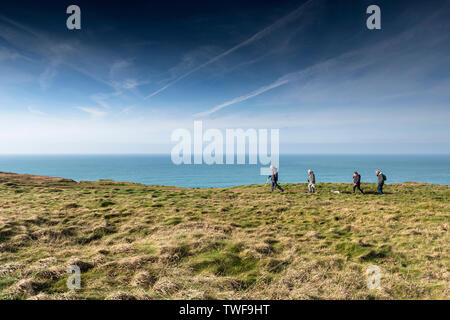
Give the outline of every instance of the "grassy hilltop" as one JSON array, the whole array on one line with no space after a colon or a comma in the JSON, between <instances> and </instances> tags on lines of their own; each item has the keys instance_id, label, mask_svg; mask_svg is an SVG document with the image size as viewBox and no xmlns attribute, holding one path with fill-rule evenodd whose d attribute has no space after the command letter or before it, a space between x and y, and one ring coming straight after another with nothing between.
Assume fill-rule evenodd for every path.
<instances>
[{"instance_id":1,"label":"grassy hilltop","mask_svg":"<svg viewBox=\"0 0 450 320\"><path fill-rule=\"evenodd\" d=\"M66 179L50 179L0 174L0 299L133 299L393 299L450 299L449 254L450 187L413 183L386 185L384 196L351 194L351 184L318 183L318 194L308 195L306 184L282 184L287 192L271 194L268 185L254 185L220 189L189 189L107 181L77 183ZM82 289L73 291L66 289L67 266L77 264L82 272ZM381 267L381 290L367 290L365 269L370 265ZM375 184L362 184L363 190L376 190ZM334 194L330 190L340 190L342 194Z\"/></svg>"}]
</instances>

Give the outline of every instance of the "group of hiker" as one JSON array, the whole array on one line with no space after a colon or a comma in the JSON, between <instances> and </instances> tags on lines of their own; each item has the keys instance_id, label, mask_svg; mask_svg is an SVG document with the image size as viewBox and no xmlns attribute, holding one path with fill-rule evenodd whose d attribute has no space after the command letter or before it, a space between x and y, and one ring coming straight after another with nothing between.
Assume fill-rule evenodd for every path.
<instances>
[{"instance_id":1,"label":"group of hiker","mask_svg":"<svg viewBox=\"0 0 450 320\"><path fill-rule=\"evenodd\" d=\"M271 179L271 192L273 192L275 187L279 189L282 193L284 190L278 183L278 170L275 166L271 165L270 167L272 171L272 175L269 176L269 179ZM383 187L386 180L386 176L380 170L376 170L375 172L377 176L377 181L378 185L377 189L379 194L383 196ZM315 193L316 189L315 190L315 185L316 181L314 172L310 169L307 171L308 175L307 181L308 183L308 189L309 193ZM361 188L360 183L361 185L361 176L356 170L353 174L353 194L358 190L363 194L365 193Z\"/></svg>"}]
</instances>

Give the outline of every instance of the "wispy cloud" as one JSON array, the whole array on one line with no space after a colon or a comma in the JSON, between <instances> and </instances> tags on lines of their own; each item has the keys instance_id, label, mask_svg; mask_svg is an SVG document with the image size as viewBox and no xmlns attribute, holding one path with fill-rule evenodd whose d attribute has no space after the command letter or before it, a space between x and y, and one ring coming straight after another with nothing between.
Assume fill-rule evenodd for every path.
<instances>
[{"instance_id":1,"label":"wispy cloud","mask_svg":"<svg viewBox=\"0 0 450 320\"><path fill-rule=\"evenodd\" d=\"M45 113L39 110L34 108L33 106L29 106L27 109L29 113L34 114L32 115L37 115L41 116L46 114Z\"/></svg>"},{"instance_id":2,"label":"wispy cloud","mask_svg":"<svg viewBox=\"0 0 450 320\"><path fill-rule=\"evenodd\" d=\"M95 108L83 107L77 107L77 109L87 113L94 117L101 117L106 115L107 114L106 112Z\"/></svg>"},{"instance_id":3,"label":"wispy cloud","mask_svg":"<svg viewBox=\"0 0 450 320\"><path fill-rule=\"evenodd\" d=\"M198 113L193 116L195 117L204 117L212 114L224 108L247 100L284 85L297 80L301 79L301 78L314 73L321 69L327 68L336 63L336 61L339 59L349 54L345 54L338 57L335 57L300 70L287 74L279 78L268 85L259 88L249 93L230 100L224 103L217 105L210 109L203 112Z\"/></svg>"},{"instance_id":4,"label":"wispy cloud","mask_svg":"<svg viewBox=\"0 0 450 320\"><path fill-rule=\"evenodd\" d=\"M281 86L289 82L289 80L285 79L280 79L267 86L262 87L248 94L238 97L226 102L216 106L204 112L198 113L193 116L197 117L202 117L207 116L222 109L226 107L246 100L259 95L265 92Z\"/></svg>"},{"instance_id":5,"label":"wispy cloud","mask_svg":"<svg viewBox=\"0 0 450 320\"><path fill-rule=\"evenodd\" d=\"M126 90L131 90L136 88L142 85L147 83L146 81L142 81L137 79L136 75L133 69L134 66L133 59L123 59L117 60L111 65L109 72L110 82L114 87L118 91L125 89Z\"/></svg>"},{"instance_id":6,"label":"wispy cloud","mask_svg":"<svg viewBox=\"0 0 450 320\"><path fill-rule=\"evenodd\" d=\"M57 74L57 70L59 63L55 61L45 68L44 72L41 73L38 79L39 79L39 84L41 88L45 90L49 88L54 78Z\"/></svg>"},{"instance_id":7,"label":"wispy cloud","mask_svg":"<svg viewBox=\"0 0 450 320\"><path fill-rule=\"evenodd\" d=\"M97 82L116 90L118 86L109 80L107 76L103 76L95 70L109 63L107 60L100 63L98 57L105 55L94 48L89 47L75 40L70 42L60 39L52 38L44 32L34 29L7 17L0 15L0 19L3 23L0 26L0 36L15 48L20 48L40 57L34 62L43 63L45 67L43 72L39 75L38 80L40 86L44 89L49 88L52 79L56 76L59 66L65 66L70 68ZM126 86L130 87L131 83L127 81ZM0 59L1 61L2 52L0 52ZM12 57L9 52L8 58Z\"/></svg>"},{"instance_id":8,"label":"wispy cloud","mask_svg":"<svg viewBox=\"0 0 450 320\"><path fill-rule=\"evenodd\" d=\"M135 109L134 108L133 106L128 106L130 107L126 107L122 109L121 113L125 114L129 114L131 110Z\"/></svg>"},{"instance_id":9,"label":"wispy cloud","mask_svg":"<svg viewBox=\"0 0 450 320\"><path fill-rule=\"evenodd\" d=\"M19 58L26 59L28 60L28 58L27 58L21 54L18 53L8 49L4 47L0 47L0 61L11 60L15 60Z\"/></svg>"},{"instance_id":10,"label":"wispy cloud","mask_svg":"<svg viewBox=\"0 0 450 320\"><path fill-rule=\"evenodd\" d=\"M0 15L0 39L5 41L6 47L0 46L0 62L9 60L24 59L35 64L39 68L31 68L27 70L40 70L40 73L33 74L33 81L43 90L48 90L54 84L54 80L60 71L69 69L111 89L111 92L101 92L90 95L91 100L98 104L90 108L83 107L79 109L96 117L106 115L100 108L111 109L115 99L129 95L137 96L141 100L142 96L137 89L144 83L135 72L140 70L133 67L133 58L98 58L107 56L100 46L92 46L76 39L69 42L56 36L35 28L31 28L10 18ZM23 55L23 52L32 57L33 60ZM79 104L86 104L80 100ZM105 88L98 88L103 91Z\"/></svg>"},{"instance_id":11,"label":"wispy cloud","mask_svg":"<svg viewBox=\"0 0 450 320\"><path fill-rule=\"evenodd\" d=\"M408 44L415 41L418 31L424 28L427 24L435 15L434 14L412 28L394 35L380 43L376 42L357 49L348 51L293 72L285 74L269 84L261 87L247 94L242 95L220 104L200 113L194 114L194 117L203 117L208 116L224 108L250 99L289 83L305 80L314 77L321 77L325 78L330 75L341 80L349 79L353 76L377 64L381 67L377 68L364 78L367 81L379 77L383 77L382 72L392 72L391 66L399 66L399 69L404 64L405 56L411 55ZM408 67L408 72L415 72L420 75L426 73L429 68L438 65L448 58L446 57L438 59L433 55L431 63L425 59L421 65L413 65L413 67ZM447 41L449 38L448 33L423 40L422 46L433 45ZM349 80L356 86L364 82L360 74L358 80ZM401 75L395 75L398 80L406 86L406 81L400 81ZM386 54L389 54L390 58L389 65L385 60ZM332 87L340 86L341 84L338 80ZM419 57L421 48L416 47L414 50L419 52ZM321 90L330 90L330 87L326 88L321 87ZM393 79L390 78L383 81L387 83ZM323 91L318 94L322 95Z\"/></svg>"},{"instance_id":12,"label":"wispy cloud","mask_svg":"<svg viewBox=\"0 0 450 320\"><path fill-rule=\"evenodd\" d=\"M157 95L175 84L181 80L187 77L201 69L207 66L220 60L241 48L249 45L256 41L260 40L271 33L275 30L281 27L294 20L299 18L313 1L314 0L309 0L293 11L272 24L256 33L252 36L246 40L240 43L220 54L212 58L206 62L200 65L181 75L161 88L155 91L149 95L144 98L147 99Z\"/></svg>"},{"instance_id":13,"label":"wispy cloud","mask_svg":"<svg viewBox=\"0 0 450 320\"><path fill-rule=\"evenodd\" d=\"M127 89L133 89L139 86L141 84L135 79L129 78L124 80L123 80L121 84L122 88Z\"/></svg>"},{"instance_id":14,"label":"wispy cloud","mask_svg":"<svg viewBox=\"0 0 450 320\"><path fill-rule=\"evenodd\" d=\"M112 94L98 93L93 95L90 98L96 103L102 107L106 109L110 109L110 105L109 104L106 100L110 98Z\"/></svg>"}]
</instances>

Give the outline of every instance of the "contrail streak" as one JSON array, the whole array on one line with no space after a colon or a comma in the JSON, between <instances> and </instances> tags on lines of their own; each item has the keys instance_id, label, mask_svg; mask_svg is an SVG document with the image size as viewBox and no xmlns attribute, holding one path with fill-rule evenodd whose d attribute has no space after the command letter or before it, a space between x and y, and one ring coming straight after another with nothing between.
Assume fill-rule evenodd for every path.
<instances>
[{"instance_id":1,"label":"contrail streak","mask_svg":"<svg viewBox=\"0 0 450 320\"><path fill-rule=\"evenodd\" d=\"M163 87L152 93L144 98L146 99L150 98L162 92L188 76L205 67L223 58L237 50L250 44L264 37L270 33L274 30L295 19L300 15L313 0L309 0L293 11L287 15L278 20L274 23L260 31L255 34L246 40L231 48L217 56L198 66L186 73L180 76Z\"/></svg>"},{"instance_id":2,"label":"contrail streak","mask_svg":"<svg viewBox=\"0 0 450 320\"><path fill-rule=\"evenodd\" d=\"M267 86L262 87L246 95L241 96L224 103L216 106L209 110L197 114L194 116L201 117L206 116L218 111L230 105L232 105L246 100L259 95L265 92L273 89L283 85L289 82L289 80L282 80L280 79Z\"/></svg>"},{"instance_id":3,"label":"contrail streak","mask_svg":"<svg viewBox=\"0 0 450 320\"><path fill-rule=\"evenodd\" d=\"M268 91L274 89L291 82L301 79L301 78L315 73L321 70L326 69L335 64L337 60L343 58L348 57L355 54L354 52L347 52L347 53L337 56L316 64L300 70L286 74L270 84L266 86L261 87L254 91L245 95L238 97L216 106L206 111L195 114L194 113L194 117L202 117L207 116L220 110L226 107L249 99L255 97Z\"/></svg>"}]
</instances>

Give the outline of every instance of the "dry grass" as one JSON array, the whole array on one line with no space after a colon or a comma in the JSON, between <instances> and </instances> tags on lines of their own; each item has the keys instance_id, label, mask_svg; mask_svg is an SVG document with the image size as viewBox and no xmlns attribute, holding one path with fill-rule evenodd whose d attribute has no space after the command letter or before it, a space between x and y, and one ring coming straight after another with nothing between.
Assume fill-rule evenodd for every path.
<instances>
[{"instance_id":1,"label":"dry grass","mask_svg":"<svg viewBox=\"0 0 450 320\"><path fill-rule=\"evenodd\" d=\"M63 180L52 181L14 176L2 177L0 187L0 298L5 299L324 299L449 299L449 246L450 187L417 183L386 185L387 194L381 197L375 194L357 195L350 194L351 186L346 184L317 184L318 194L309 195L305 184L285 184L286 193L269 193L268 186L255 185L221 189L188 189L106 181L77 183ZM377 265L382 269L381 290L367 290L365 271L369 265ZM79 291L66 289L67 266L77 264L82 272L82 287ZM365 184L364 190L375 189L374 185ZM340 189L340 194L330 193Z\"/></svg>"}]
</instances>

